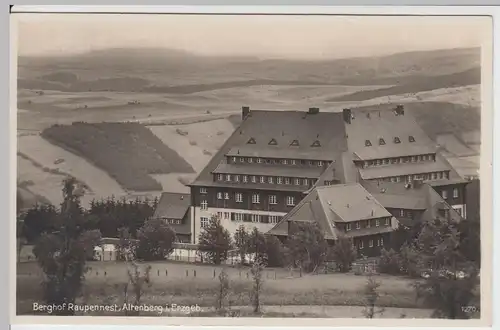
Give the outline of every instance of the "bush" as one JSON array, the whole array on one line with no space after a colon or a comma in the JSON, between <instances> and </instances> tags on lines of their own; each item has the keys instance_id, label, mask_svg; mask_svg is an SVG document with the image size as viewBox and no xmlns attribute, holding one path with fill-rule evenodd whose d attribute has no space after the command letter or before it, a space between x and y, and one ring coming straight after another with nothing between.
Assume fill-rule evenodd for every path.
<instances>
[{"instance_id":1,"label":"bush","mask_svg":"<svg viewBox=\"0 0 500 330\"><path fill-rule=\"evenodd\" d=\"M53 126L43 131L41 135L47 140L87 159L98 167L104 170L118 182L124 189L135 191L162 191L162 186L150 176L150 174L187 173L194 173L193 168L173 150L169 148L145 126L137 123L74 123L70 125Z\"/></svg>"},{"instance_id":2,"label":"bush","mask_svg":"<svg viewBox=\"0 0 500 330\"><path fill-rule=\"evenodd\" d=\"M378 266L379 268L379 272L387 274L396 275L401 273L400 268L400 257L397 252L392 249L388 250L382 248Z\"/></svg>"}]
</instances>

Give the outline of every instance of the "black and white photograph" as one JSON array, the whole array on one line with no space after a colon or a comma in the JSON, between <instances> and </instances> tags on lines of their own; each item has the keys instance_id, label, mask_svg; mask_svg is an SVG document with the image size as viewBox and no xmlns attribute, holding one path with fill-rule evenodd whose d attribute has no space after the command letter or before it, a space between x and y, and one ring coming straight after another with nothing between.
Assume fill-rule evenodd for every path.
<instances>
[{"instance_id":1,"label":"black and white photograph","mask_svg":"<svg viewBox=\"0 0 500 330\"><path fill-rule=\"evenodd\" d=\"M15 312L17 316L86 316L168 318L437 319L481 320L484 308L482 270L481 228L491 225L492 217L480 207L482 183L491 180L489 172L483 177L485 133L480 121L493 110L485 105L485 70L492 71L491 18L467 16L132 14L64 14L16 13L15 17L16 71L13 109L16 119L16 191Z\"/></svg>"}]
</instances>

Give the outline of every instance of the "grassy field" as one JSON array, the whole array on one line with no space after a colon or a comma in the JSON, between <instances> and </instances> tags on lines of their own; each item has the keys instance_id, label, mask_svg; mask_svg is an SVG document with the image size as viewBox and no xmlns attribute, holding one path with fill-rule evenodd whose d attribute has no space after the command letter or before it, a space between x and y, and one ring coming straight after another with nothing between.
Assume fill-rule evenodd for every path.
<instances>
[{"instance_id":1,"label":"grassy field","mask_svg":"<svg viewBox=\"0 0 500 330\"><path fill-rule=\"evenodd\" d=\"M264 273L264 288L262 292L262 303L268 306L292 306L308 306L311 314L325 313L320 306L341 306L345 309L363 305L363 292L367 277L350 274L305 275L301 278L297 271L291 273L283 269L266 269ZM155 305L168 304L190 305L195 304L208 308L214 305L220 267L169 262L151 263L152 286L147 290L142 303ZM123 264L111 262L95 262L90 264L91 269L87 275L81 301L90 304L123 304L122 287L127 280L126 269ZM406 312L410 318L412 309L421 307L416 302L410 279L386 276L376 276L380 284L380 306L401 308L401 313ZM40 271L34 262L18 264L17 275L17 299L18 313L30 313L31 302L41 299L40 282ZM248 268L226 268L231 284L231 306L248 306L252 283ZM269 307L271 311L279 312L279 308ZM354 309L361 317L361 309ZM312 310L310 306L317 306L317 311ZM415 313L422 315L422 309Z\"/></svg>"},{"instance_id":2,"label":"grassy field","mask_svg":"<svg viewBox=\"0 0 500 330\"><path fill-rule=\"evenodd\" d=\"M162 186L150 176L150 174L187 173L193 173L192 167L174 151L161 142L155 135L141 124L131 123L108 123L94 124L76 123L70 126L54 126L43 131L42 136L46 139L89 160L98 167L103 169L108 173L124 188L133 191L162 191Z\"/></svg>"}]
</instances>

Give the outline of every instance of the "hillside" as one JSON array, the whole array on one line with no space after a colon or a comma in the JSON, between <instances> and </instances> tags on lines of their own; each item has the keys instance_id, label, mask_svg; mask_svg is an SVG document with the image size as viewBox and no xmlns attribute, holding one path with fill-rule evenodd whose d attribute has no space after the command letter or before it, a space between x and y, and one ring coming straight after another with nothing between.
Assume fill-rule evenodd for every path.
<instances>
[{"instance_id":1,"label":"hillside","mask_svg":"<svg viewBox=\"0 0 500 330\"><path fill-rule=\"evenodd\" d=\"M221 88L215 85L210 88L209 84L232 84L236 82L268 81L347 85L398 85L411 82L415 79L422 81L429 77L452 75L478 68L480 64L480 48L473 48L400 53L381 57L364 57L323 61L275 60L262 60L244 57L205 57L170 49L131 49L113 49L63 57L20 57L18 62L19 72L19 84L20 88L39 89L49 88L60 91L80 91L88 90L88 84L99 85L99 89L113 89L112 83L122 85L118 90L132 92L148 87L143 91L176 93L176 87L187 85L203 85L201 89L191 88L192 91ZM60 75L72 73L78 77L78 81L71 81L63 86L57 85L46 86L46 74ZM128 83L120 83L124 79Z\"/></svg>"}]
</instances>

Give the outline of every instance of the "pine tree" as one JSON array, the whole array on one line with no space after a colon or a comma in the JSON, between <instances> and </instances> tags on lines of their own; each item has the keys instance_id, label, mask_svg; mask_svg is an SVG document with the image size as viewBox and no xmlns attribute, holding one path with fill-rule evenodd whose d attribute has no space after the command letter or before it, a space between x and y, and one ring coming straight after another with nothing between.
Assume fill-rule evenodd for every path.
<instances>
[{"instance_id":1,"label":"pine tree","mask_svg":"<svg viewBox=\"0 0 500 330\"><path fill-rule=\"evenodd\" d=\"M198 249L205 257L213 263L219 265L228 258L228 252L231 248L232 244L230 234L222 225L219 218L217 216L213 216L206 227L202 228L199 239Z\"/></svg>"}]
</instances>

